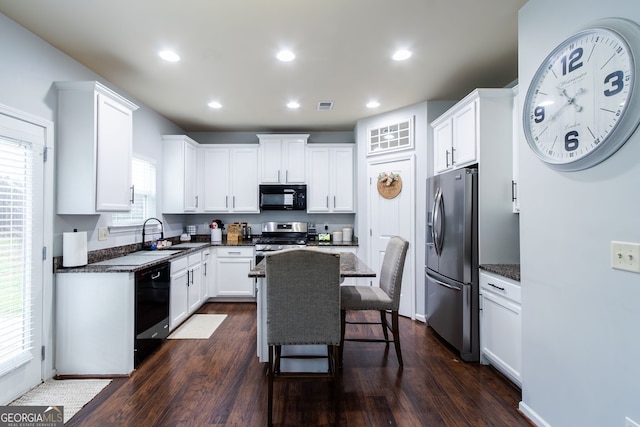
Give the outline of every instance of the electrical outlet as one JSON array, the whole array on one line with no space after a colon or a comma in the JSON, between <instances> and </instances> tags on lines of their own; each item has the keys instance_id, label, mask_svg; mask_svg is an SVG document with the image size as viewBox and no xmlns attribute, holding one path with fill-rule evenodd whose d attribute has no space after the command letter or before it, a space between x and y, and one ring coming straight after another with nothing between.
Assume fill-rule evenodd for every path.
<instances>
[{"instance_id":1,"label":"electrical outlet","mask_svg":"<svg viewBox=\"0 0 640 427\"><path fill-rule=\"evenodd\" d=\"M628 417L625 417L625 427L640 427L640 424L632 420Z\"/></svg>"},{"instance_id":2,"label":"electrical outlet","mask_svg":"<svg viewBox=\"0 0 640 427\"><path fill-rule=\"evenodd\" d=\"M640 244L627 242L611 241L611 268L640 273Z\"/></svg>"},{"instance_id":3,"label":"electrical outlet","mask_svg":"<svg viewBox=\"0 0 640 427\"><path fill-rule=\"evenodd\" d=\"M99 227L98 232L98 240L101 241L107 240L108 236L108 228L106 227Z\"/></svg>"}]
</instances>

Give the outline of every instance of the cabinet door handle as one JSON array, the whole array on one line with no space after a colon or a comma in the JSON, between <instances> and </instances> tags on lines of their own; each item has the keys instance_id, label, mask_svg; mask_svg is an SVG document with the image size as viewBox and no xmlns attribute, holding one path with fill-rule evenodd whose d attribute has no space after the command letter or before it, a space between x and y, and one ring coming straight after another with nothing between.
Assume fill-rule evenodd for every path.
<instances>
[{"instance_id":1,"label":"cabinet door handle","mask_svg":"<svg viewBox=\"0 0 640 427\"><path fill-rule=\"evenodd\" d=\"M334 208L336 208L336 196L333 197Z\"/></svg>"},{"instance_id":2,"label":"cabinet door handle","mask_svg":"<svg viewBox=\"0 0 640 427\"><path fill-rule=\"evenodd\" d=\"M517 198L516 195L516 190L517 184L513 179L512 181L511 188L512 198L512 202L515 202Z\"/></svg>"},{"instance_id":3,"label":"cabinet door handle","mask_svg":"<svg viewBox=\"0 0 640 427\"><path fill-rule=\"evenodd\" d=\"M451 163L452 167L454 164L455 166L454 153L456 149L452 147L451 152Z\"/></svg>"},{"instance_id":4,"label":"cabinet door handle","mask_svg":"<svg viewBox=\"0 0 640 427\"><path fill-rule=\"evenodd\" d=\"M326 206L328 210L329 207L329 197L327 194L326 199Z\"/></svg>"},{"instance_id":5,"label":"cabinet door handle","mask_svg":"<svg viewBox=\"0 0 640 427\"><path fill-rule=\"evenodd\" d=\"M189 288L190 284L190 274L189 270L187 270L187 274L186 279L187 277L187 281L186 283Z\"/></svg>"},{"instance_id":6,"label":"cabinet door handle","mask_svg":"<svg viewBox=\"0 0 640 427\"><path fill-rule=\"evenodd\" d=\"M288 177L288 170L286 170L285 173L285 183L288 183L289 182Z\"/></svg>"},{"instance_id":7,"label":"cabinet door handle","mask_svg":"<svg viewBox=\"0 0 640 427\"><path fill-rule=\"evenodd\" d=\"M203 273L205 277L207 274L207 265L205 262L204 267L204 271Z\"/></svg>"},{"instance_id":8,"label":"cabinet door handle","mask_svg":"<svg viewBox=\"0 0 640 427\"><path fill-rule=\"evenodd\" d=\"M280 172L282 171L278 170L278 173L277 182L280 182L280 180L281 176L280 178L281 173Z\"/></svg>"},{"instance_id":9,"label":"cabinet door handle","mask_svg":"<svg viewBox=\"0 0 640 427\"><path fill-rule=\"evenodd\" d=\"M449 154L450 154L449 150L447 150L445 151L446 159L446 167L449 167L450 166L449 161Z\"/></svg>"},{"instance_id":10,"label":"cabinet door handle","mask_svg":"<svg viewBox=\"0 0 640 427\"><path fill-rule=\"evenodd\" d=\"M228 208L228 196L225 196L225 208Z\"/></svg>"},{"instance_id":11,"label":"cabinet door handle","mask_svg":"<svg viewBox=\"0 0 640 427\"><path fill-rule=\"evenodd\" d=\"M193 268L191 271L191 283L193 286L194 282L194 279Z\"/></svg>"},{"instance_id":12,"label":"cabinet door handle","mask_svg":"<svg viewBox=\"0 0 640 427\"><path fill-rule=\"evenodd\" d=\"M232 208L236 209L234 208L236 207L235 200L235 196L232 196Z\"/></svg>"},{"instance_id":13,"label":"cabinet door handle","mask_svg":"<svg viewBox=\"0 0 640 427\"><path fill-rule=\"evenodd\" d=\"M135 202L135 189L134 185L131 185L130 190L131 195L130 202L132 204L136 203Z\"/></svg>"},{"instance_id":14,"label":"cabinet door handle","mask_svg":"<svg viewBox=\"0 0 640 427\"><path fill-rule=\"evenodd\" d=\"M505 288L503 287L498 286L489 282L488 281L488 285L501 291L505 291Z\"/></svg>"},{"instance_id":15,"label":"cabinet door handle","mask_svg":"<svg viewBox=\"0 0 640 427\"><path fill-rule=\"evenodd\" d=\"M197 209L199 202L199 196L195 196L195 206Z\"/></svg>"}]
</instances>

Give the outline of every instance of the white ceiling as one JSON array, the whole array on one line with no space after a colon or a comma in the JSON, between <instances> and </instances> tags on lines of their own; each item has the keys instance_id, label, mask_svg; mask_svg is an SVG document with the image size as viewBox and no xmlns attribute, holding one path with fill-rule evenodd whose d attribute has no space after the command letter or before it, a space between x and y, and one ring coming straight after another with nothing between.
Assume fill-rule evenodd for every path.
<instances>
[{"instance_id":1,"label":"white ceiling","mask_svg":"<svg viewBox=\"0 0 640 427\"><path fill-rule=\"evenodd\" d=\"M517 12L528 0L91 0L0 0L0 11L29 30L188 131L299 131L352 130L359 119L427 100L459 100L476 87L504 87L517 78ZM157 51L167 47L176 50L183 60L168 64L157 57ZM273 56L282 47L290 47L298 56L292 63L281 63ZM404 63L390 60L393 51L402 47L410 48L414 55ZM332 111L317 111L316 106L321 100L335 103ZM302 104L298 110L288 110L284 104L293 99ZM379 100L380 108L368 109L364 105L371 99ZM224 107L215 111L206 105L214 99Z\"/></svg>"}]
</instances>

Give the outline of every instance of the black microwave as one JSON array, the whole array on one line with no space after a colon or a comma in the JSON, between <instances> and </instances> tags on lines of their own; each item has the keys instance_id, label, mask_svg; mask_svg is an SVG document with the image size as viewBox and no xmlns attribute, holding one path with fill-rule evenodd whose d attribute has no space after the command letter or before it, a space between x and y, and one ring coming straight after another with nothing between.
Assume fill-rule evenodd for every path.
<instances>
[{"instance_id":1,"label":"black microwave","mask_svg":"<svg viewBox=\"0 0 640 427\"><path fill-rule=\"evenodd\" d=\"M260 210L306 210L306 185L260 185L259 189L260 195Z\"/></svg>"}]
</instances>

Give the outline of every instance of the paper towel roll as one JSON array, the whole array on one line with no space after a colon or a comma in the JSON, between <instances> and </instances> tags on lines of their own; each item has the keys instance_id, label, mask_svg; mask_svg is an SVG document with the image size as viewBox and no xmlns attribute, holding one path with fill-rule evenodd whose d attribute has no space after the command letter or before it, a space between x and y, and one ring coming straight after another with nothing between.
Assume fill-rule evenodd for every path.
<instances>
[{"instance_id":1,"label":"paper towel roll","mask_svg":"<svg viewBox=\"0 0 640 427\"><path fill-rule=\"evenodd\" d=\"M63 267L74 267L87 265L87 235L85 231L81 232L63 232Z\"/></svg>"},{"instance_id":2,"label":"paper towel roll","mask_svg":"<svg viewBox=\"0 0 640 427\"><path fill-rule=\"evenodd\" d=\"M211 229L211 242L217 243L221 243L222 239L222 230L218 228L213 228L215 229Z\"/></svg>"}]
</instances>

